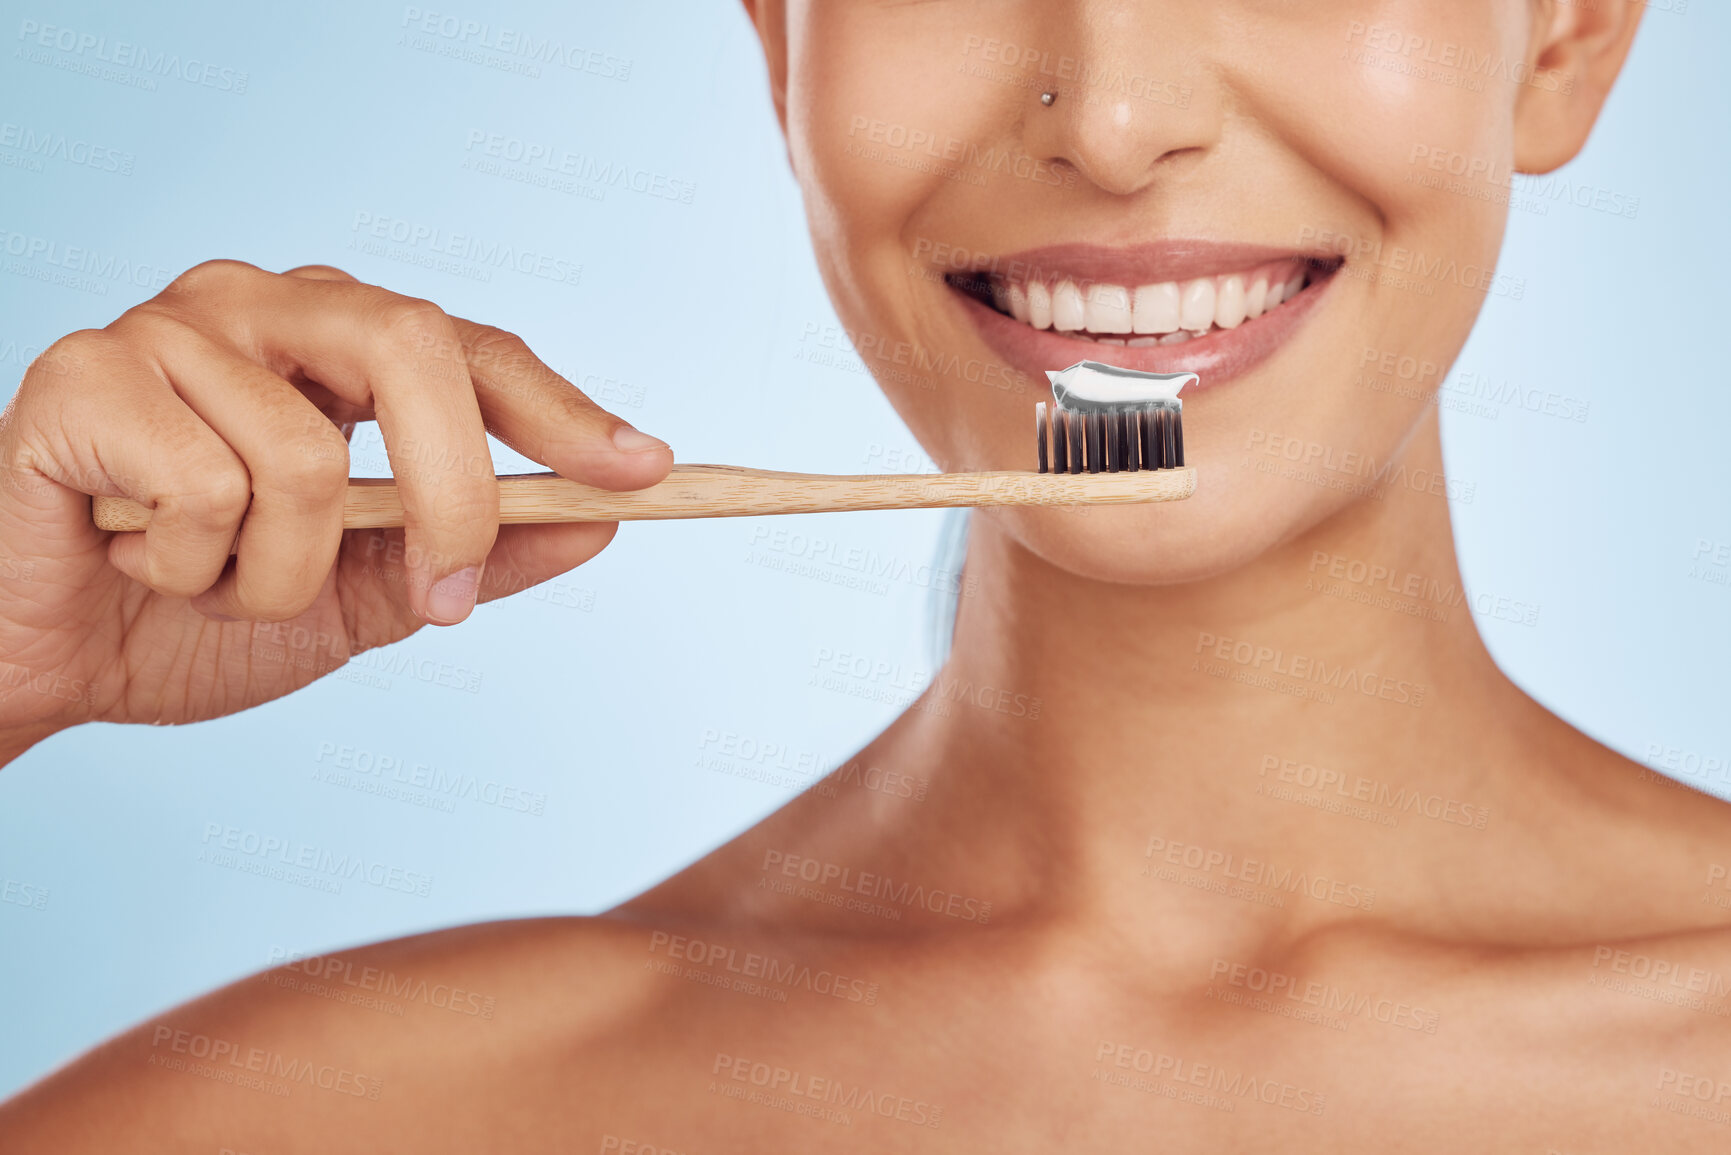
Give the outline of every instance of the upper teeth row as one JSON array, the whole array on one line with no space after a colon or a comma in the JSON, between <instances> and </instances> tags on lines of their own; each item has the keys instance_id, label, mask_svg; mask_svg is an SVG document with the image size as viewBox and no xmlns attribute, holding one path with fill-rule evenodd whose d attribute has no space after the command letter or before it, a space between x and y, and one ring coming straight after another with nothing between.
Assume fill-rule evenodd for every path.
<instances>
[{"instance_id":1,"label":"upper teeth row","mask_svg":"<svg viewBox=\"0 0 1731 1155\"><path fill-rule=\"evenodd\" d=\"M1036 328L1107 334L1171 334L1183 331L1200 335L1214 326L1229 330L1272 309L1301 290L1305 282L1305 265L1289 259L1244 272L1185 281L1147 284L1131 289L1121 285L1061 279L1050 285L1043 281L1003 282L994 279L990 288L997 308Z\"/></svg>"}]
</instances>

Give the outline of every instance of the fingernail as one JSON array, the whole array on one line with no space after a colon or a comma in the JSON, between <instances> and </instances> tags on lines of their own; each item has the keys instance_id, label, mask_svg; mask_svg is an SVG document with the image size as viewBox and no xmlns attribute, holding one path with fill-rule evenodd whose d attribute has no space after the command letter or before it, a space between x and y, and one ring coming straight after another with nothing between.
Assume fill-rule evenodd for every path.
<instances>
[{"instance_id":1,"label":"fingernail","mask_svg":"<svg viewBox=\"0 0 1731 1155\"><path fill-rule=\"evenodd\" d=\"M475 605L480 571L480 566L470 566L447 576L432 585L428 592L426 611L428 619L438 624L454 624L464 619Z\"/></svg>"},{"instance_id":2,"label":"fingernail","mask_svg":"<svg viewBox=\"0 0 1731 1155\"><path fill-rule=\"evenodd\" d=\"M612 439L616 448L625 453L638 453L668 448L668 444L627 424L622 424L615 429Z\"/></svg>"}]
</instances>

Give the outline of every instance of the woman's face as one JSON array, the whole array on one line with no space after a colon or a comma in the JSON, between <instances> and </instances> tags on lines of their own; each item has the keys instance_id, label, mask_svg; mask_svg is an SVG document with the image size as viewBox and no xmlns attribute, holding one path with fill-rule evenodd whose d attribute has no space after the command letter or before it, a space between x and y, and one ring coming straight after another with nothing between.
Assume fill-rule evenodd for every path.
<instances>
[{"instance_id":1,"label":"woman's face","mask_svg":"<svg viewBox=\"0 0 1731 1155\"><path fill-rule=\"evenodd\" d=\"M1496 272L1522 88L1558 90L1572 78L1532 67L1540 23L1529 0L982 0L788 0L785 126L823 276L856 349L930 455L947 470L1034 468L1033 404L1049 395L1044 372L1088 358L1142 370L1201 374L1184 395L1187 460L1199 470L1197 495L1174 505L987 511L1028 547L1064 569L1107 580L1153 583L1189 580L1233 568L1367 495L1419 425L1487 295L1519 293L1520 279ZM1401 477L1401 484L1430 489L1429 477Z\"/></svg>"}]
</instances>

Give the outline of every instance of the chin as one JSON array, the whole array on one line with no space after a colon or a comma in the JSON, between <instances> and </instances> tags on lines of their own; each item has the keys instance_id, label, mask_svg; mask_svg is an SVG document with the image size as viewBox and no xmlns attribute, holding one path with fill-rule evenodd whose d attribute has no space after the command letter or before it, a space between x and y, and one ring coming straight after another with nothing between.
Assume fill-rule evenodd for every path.
<instances>
[{"instance_id":1,"label":"chin","mask_svg":"<svg viewBox=\"0 0 1731 1155\"><path fill-rule=\"evenodd\" d=\"M1231 464L1198 465L1198 492L1184 501L1131 506L1043 507L994 507L973 511L983 527L1028 551L1056 570L1088 580L1119 585L1161 587L1204 581L1238 570L1339 513L1356 499L1343 495L1309 495L1289 484L1266 485L1236 478Z\"/></svg>"}]
</instances>

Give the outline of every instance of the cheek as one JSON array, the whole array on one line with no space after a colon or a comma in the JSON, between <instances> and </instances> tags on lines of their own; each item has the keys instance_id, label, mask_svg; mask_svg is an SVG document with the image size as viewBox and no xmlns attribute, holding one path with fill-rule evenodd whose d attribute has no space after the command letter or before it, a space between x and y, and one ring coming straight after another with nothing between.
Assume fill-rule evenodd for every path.
<instances>
[{"instance_id":1,"label":"cheek","mask_svg":"<svg viewBox=\"0 0 1731 1155\"><path fill-rule=\"evenodd\" d=\"M1303 386L1289 393L1259 395L1255 407L1221 402L1197 436L1198 450L1240 456L1258 434L1291 435L1343 451L1387 459L1409 438L1490 295L1520 299L1525 283L1518 270L1497 267L1512 185L1513 111L1524 67L1526 0L1374 3L1320 0L1233 52L1222 77L1246 136L1267 141L1254 167L1266 173L1271 203L1247 211L1281 219L1287 244L1321 247L1344 257L1333 311L1293 351ZM1311 513L1336 507L1338 496L1310 495ZM1295 496L1281 503L1294 517L1301 516Z\"/></svg>"},{"instance_id":2,"label":"cheek","mask_svg":"<svg viewBox=\"0 0 1731 1155\"><path fill-rule=\"evenodd\" d=\"M905 221L943 185L943 168L986 131L993 110L979 99L981 89L957 73L969 33L930 14L902 14L852 2L815 3L804 17L789 76L789 133L798 157L802 184L826 209L814 223L835 234L828 239L847 245L896 244Z\"/></svg>"},{"instance_id":3,"label":"cheek","mask_svg":"<svg viewBox=\"0 0 1731 1155\"><path fill-rule=\"evenodd\" d=\"M1312 223L1342 255L1393 260L1392 248L1429 246L1429 257L1450 256L1490 264L1500 244L1512 173L1514 109L1524 65L1526 0L1405 0L1383 3L1352 1L1306 7L1307 15L1283 25L1258 56L1234 54L1228 80L1259 124L1316 175L1357 198L1365 211L1357 223L1319 217Z\"/></svg>"},{"instance_id":4,"label":"cheek","mask_svg":"<svg viewBox=\"0 0 1731 1155\"><path fill-rule=\"evenodd\" d=\"M980 54L981 17L943 5L880 6L825 1L804 11L789 72L788 131L820 271L851 343L897 410L935 459L952 464L992 437L994 422L982 419L980 397L1000 403L1011 394L1026 404L1029 429L1036 384L972 348L964 335L932 326L933 301L948 294L932 262L966 269L970 258L944 226L924 224L934 205L951 205L977 191L969 176L983 168L979 158L1011 147L1005 137L1019 89L983 84L964 67Z\"/></svg>"}]
</instances>

